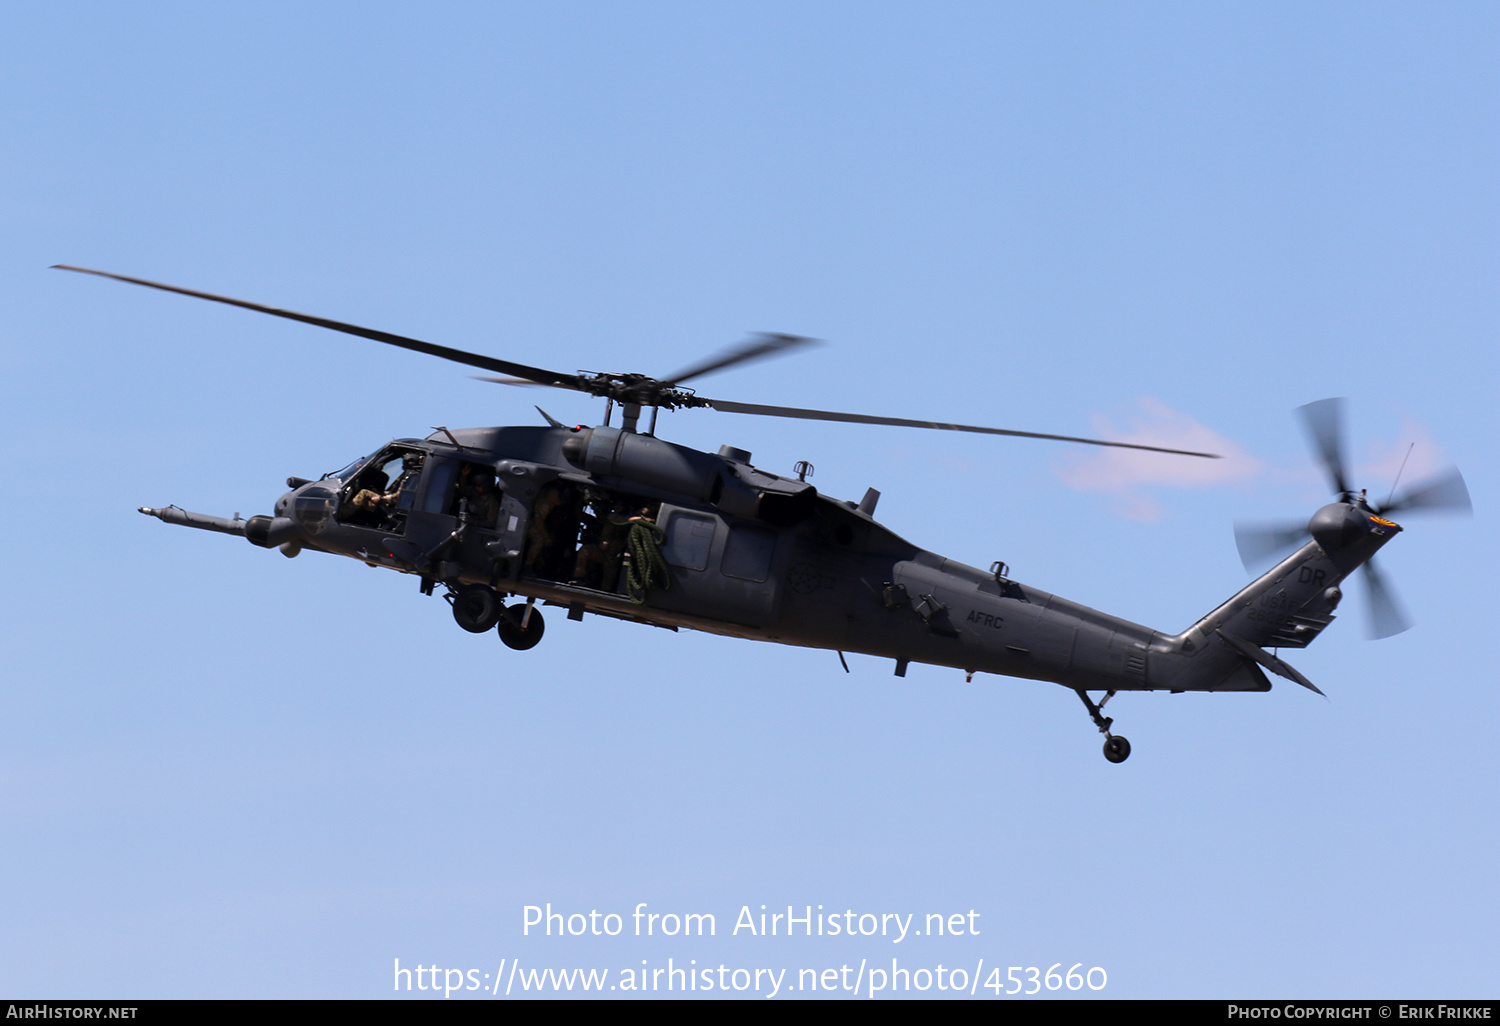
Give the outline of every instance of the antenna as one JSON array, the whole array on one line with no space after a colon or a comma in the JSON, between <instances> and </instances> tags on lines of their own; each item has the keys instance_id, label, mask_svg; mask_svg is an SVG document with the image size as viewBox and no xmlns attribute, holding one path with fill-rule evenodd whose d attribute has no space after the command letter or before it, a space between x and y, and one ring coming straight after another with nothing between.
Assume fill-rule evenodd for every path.
<instances>
[{"instance_id":1,"label":"antenna","mask_svg":"<svg viewBox=\"0 0 1500 1026\"><path fill-rule=\"evenodd\" d=\"M1414 442L1409 445L1408 450L1404 457L1393 484L1390 495L1385 506L1388 507L1392 505L1395 491L1415 443Z\"/></svg>"}]
</instances>

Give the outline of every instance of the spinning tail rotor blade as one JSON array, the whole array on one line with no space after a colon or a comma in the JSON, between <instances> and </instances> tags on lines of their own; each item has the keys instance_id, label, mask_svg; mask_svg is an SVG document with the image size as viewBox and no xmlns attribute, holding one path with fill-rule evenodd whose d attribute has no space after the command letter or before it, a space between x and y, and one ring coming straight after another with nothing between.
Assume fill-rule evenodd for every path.
<instances>
[{"instance_id":1,"label":"spinning tail rotor blade","mask_svg":"<svg viewBox=\"0 0 1500 1026\"><path fill-rule=\"evenodd\" d=\"M1329 398L1304 405L1298 409L1317 456L1339 496L1338 503L1324 508L1334 512L1331 518L1320 511L1307 527L1295 523L1273 524L1240 523L1235 525L1236 543L1248 571L1258 572L1269 558L1278 557L1309 536L1309 527L1316 524L1318 543L1329 549L1328 555L1339 565L1338 555L1365 527L1365 521L1400 530L1400 526L1380 521L1381 514L1403 511L1472 514L1472 501L1461 473L1451 467L1395 496L1381 508L1367 505L1364 490L1356 494L1349 485L1343 450L1343 399ZM1366 555L1359 564L1368 594L1368 635L1377 640L1408 631L1413 623L1375 560ZM1348 574L1347 565L1339 568Z\"/></svg>"},{"instance_id":2,"label":"spinning tail rotor blade","mask_svg":"<svg viewBox=\"0 0 1500 1026\"><path fill-rule=\"evenodd\" d=\"M1348 485L1343 456L1343 398L1330 398L1307 404L1299 408L1307 431L1317 454L1327 473L1336 493L1345 501L1352 494Z\"/></svg>"},{"instance_id":3,"label":"spinning tail rotor blade","mask_svg":"<svg viewBox=\"0 0 1500 1026\"><path fill-rule=\"evenodd\" d=\"M1271 563L1282 558L1308 538L1306 522L1283 522L1268 524L1238 522L1234 526L1236 544L1243 564L1248 572L1255 573Z\"/></svg>"},{"instance_id":4,"label":"spinning tail rotor blade","mask_svg":"<svg viewBox=\"0 0 1500 1026\"><path fill-rule=\"evenodd\" d=\"M1392 589L1372 559L1361 567L1368 590L1369 634L1372 639L1381 639L1402 633L1411 627L1412 623L1399 604Z\"/></svg>"},{"instance_id":5,"label":"spinning tail rotor blade","mask_svg":"<svg viewBox=\"0 0 1500 1026\"><path fill-rule=\"evenodd\" d=\"M1422 484L1415 486L1376 512L1382 513L1402 511L1413 512L1443 512L1461 515L1472 515L1472 503L1464 480L1456 467L1450 467L1438 476Z\"/></svg>"}]
</instances>

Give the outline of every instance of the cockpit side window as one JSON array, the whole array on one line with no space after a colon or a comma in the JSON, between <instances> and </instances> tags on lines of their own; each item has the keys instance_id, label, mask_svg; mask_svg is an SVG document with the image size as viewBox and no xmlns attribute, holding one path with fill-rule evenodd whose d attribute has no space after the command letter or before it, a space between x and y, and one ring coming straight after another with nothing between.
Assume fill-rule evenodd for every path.
<instances>
[{"instance_id":1,"label":"cockpit side window","mask_svg":"<svg viewBox=\"0 0 1500 1026\"><path fill-rule=\"evenodd\" d=\"M345 523L398 531L404 522L404 515L415 503L416 491L426 454L418 450L398 449L385 450L354 473L351 481L344 487L338 518Z\"/></svg>"},{"instance_id":2,"label":"cockpit side window","mask_svg":"<svg viewBox=\"0 0 1500 1026\"><path fill-rule=\"evenodd\" d=\"M450 502L452 484L458 467L452 460L437 460L429 465L428 480L420 508L426 513L441 514L447 512L445 508Z\"/></svg>"}]
</instances>

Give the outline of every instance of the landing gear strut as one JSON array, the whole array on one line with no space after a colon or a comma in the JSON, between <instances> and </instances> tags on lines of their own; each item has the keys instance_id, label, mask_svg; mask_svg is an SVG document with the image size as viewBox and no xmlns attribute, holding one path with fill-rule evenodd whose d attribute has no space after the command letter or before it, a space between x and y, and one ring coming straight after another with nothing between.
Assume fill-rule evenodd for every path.
<instances>
[{"instance_id":1,"label":"landing gear strut","mask_svg":"<svg viewBox=\"0 0 1500 1026\"><path fill-rule=\"evenodd\" d=\"M1129 741L1123 736L1110 734L1109 728L1114 719L1102 716L1103 706L1115 695L1115 691L1108 691L1103 699L1097 704L1092 701L1084 690L1079 689L1074 691L1084 703L1094 723L1106 738L1103 748L1105 758L1112 763L1121 763L1127 759L1131 750Z\"/></svg>"}]
</instances>

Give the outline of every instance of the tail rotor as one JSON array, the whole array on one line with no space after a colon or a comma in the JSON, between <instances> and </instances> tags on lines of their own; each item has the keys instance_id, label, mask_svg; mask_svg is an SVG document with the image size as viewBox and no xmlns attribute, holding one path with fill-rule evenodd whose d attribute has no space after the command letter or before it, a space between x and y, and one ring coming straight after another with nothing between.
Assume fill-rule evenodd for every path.
<instances>
[{"instance_id":1,"label":"tail rotor","mask_svg":"<svg viewBox=\"0 0 1500 1026\"><path fill-rule=\"evenodd\" d=\"M1364 490L1356 492L1350 485L1344 455L1344 399L1331 397L1298 408L1316 459L1321 465L1337 497L1336 501L1364 514L1380 518L1391 512L1472 515L1472 503L1461 473L1453 466L1395 496L1381 507L1370 506ZM1311 523L1291 520L1266 523L1237 522L1235 526L1236 545L1246 569L1254 573L1288 554L1312 538ZM1401 633L1413 626L1387 579L1371 558L1361 566L1368 594L1368 635L1377 639Z\"/></svg>"}]
</instances>

